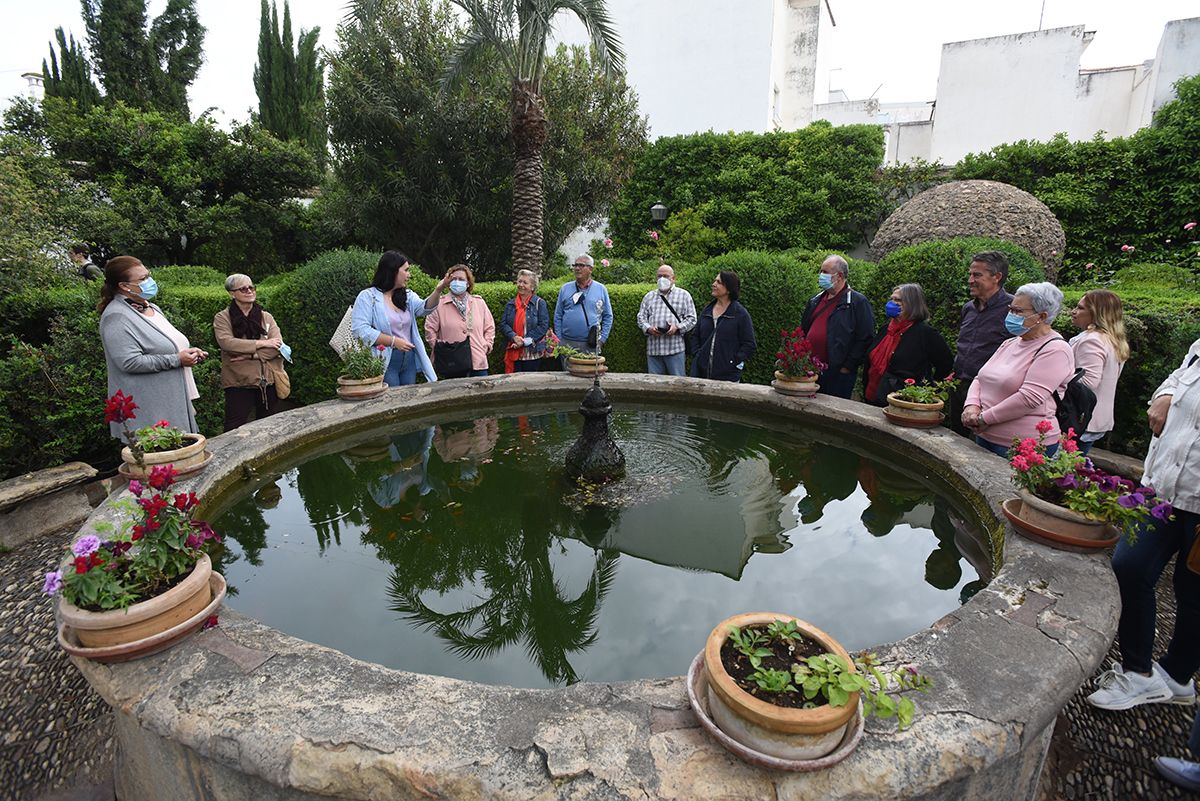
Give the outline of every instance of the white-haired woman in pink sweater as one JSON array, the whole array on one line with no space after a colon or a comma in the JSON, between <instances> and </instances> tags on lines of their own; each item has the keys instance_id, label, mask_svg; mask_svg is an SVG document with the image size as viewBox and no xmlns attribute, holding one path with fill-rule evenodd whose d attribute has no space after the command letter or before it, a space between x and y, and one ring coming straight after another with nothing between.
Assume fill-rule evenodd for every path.
<instances>
[{"instance_id":1,"label":"white-haired woman in pink sweater","mask_svg":"<svg viewBox=\"0 0 1200 801\"><path fill-rule=\"evenodd\" d=\"M1038 422L1048 420L1053 425L1045 435L1048 456L1056 451L1060 435L1053 392L1062 393L1076 370L1071 346L1051 328L1051 323L1062 307L1063 293L1049 281L1021 285L1011 302L1004 325L1014 337L1005 341L985 364L969 388L961 419L964 426L975 432L977 443L996 454L1005 455L1015 439L1038 438Z\"/></svg>"}]
</instances>

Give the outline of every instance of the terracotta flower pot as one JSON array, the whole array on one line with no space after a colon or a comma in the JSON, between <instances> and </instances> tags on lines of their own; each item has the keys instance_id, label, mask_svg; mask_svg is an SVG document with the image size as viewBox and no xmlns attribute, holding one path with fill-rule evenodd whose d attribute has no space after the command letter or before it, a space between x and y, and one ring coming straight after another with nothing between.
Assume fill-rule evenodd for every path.
<instances>
[{"instance_id":1,"label":"terracotta flower pot","mask_svg":"<svg viewBox=\"0 0 1200 801\"><path fill-rule=\"evenodd\" d=\"M904 400L894 392L887 395L888 404L886 411L888 419L903 425L922 427L932 427L940 425L945 416L942 412L945 405L943 401L939 400L933 403L920 403Z\"/></svg>"},{"instance_id":2,"label":"terracotta flower pot","mask_svg":"<svg viewBox=\"0 0 1200 801\"><path fill-rule=\"evenodd\" d=\"M1024 490L1019 490L1019 505L1012 501L1005 502L1005 514L1016 528L1038 540L1054 546L1069 546L1073 550L1099 550L1110 546L1116 542L1117 535L1112 527L1106 522L1081 515L1065 507L1045 501Z\"/></svg>"},{"instance_id":3,"label":"terracotta flower pot","mask_svg":"<svg viewBox=\"0 0 1200 801\"><path fill-rule=\"evenodd\" d=\"M828 704L809 709L779 707L745 692L724 669L720 653L731 626L764 626L776 620L794 620L804 636L817 642L827 651L839 655L855 670L851 657L839 643L820 629L791 615L758 612L737 615L722 621L710 634L705 645L704 656L710 711L717 726L731 738L760 753L785 759L816 759L832 752L841 742L846 729L858 709L859 692L852 692L846 705L837 707Z\"/></svg>"},{"instance_id":4,"label":"terracotta flower pot","mask_svg":"<svg viewBox=\"0 0 1200 801\"><path fill-rule=\"evenodd\" d=\"M819 389L816 377L799 377L787 375L780 371L774 371L775 381L772 382L772 386L776 391L789 396L812 397L816 395Z\"/></svg>"},{"instance_id":5,"label":"terracotta flower pot","mask_svg":"<svg viewBox=\"0 0 1200 801\"><path fill-rule=\"evenodd\" d=\"M138 464L136 459L128 446L122 449L123 470L121 472L129 477L141 479L147 478L154 467L170 464L180 473L195 472L206 464L209 456L206 452L206 438L200 434L184 433L183 438L187 444L177 449L147 453L143 455L144 468Z\"/></svg>"},{"instance_id":6,"label":"terracotta flower pot","mask_svg":"<svg viewBox=\"0 0 1200 801\"><path fill-rule=\"evenodd\" d=\"M384 391L384 375L380 375L364 379L353 379L344 375L337 378L338 384L337 393L339 397L345 400L360 400L375 397Z\"/></svg>"},{"instance_id":7,"label":"terracotta flower pot","mask_svg":"<svg viewBox=\"0 0 1200 801\"><path fill-rule=\"evenodd\" d=\"M210 557L204 553L186 578L166 592L122 609L95 612L82 609L62 598L58 601L61 620L73 630L81 645L88 647L106 647L126 645L150 638L187 620L205 609L212 597L210 583L212 568Z\"/></svg>"},{"instance_id":8,"label":"terracotta flower pot","mask_svg":"<svg viewBox=\"0 0 1200 801\"><path fill-rule=\"evenodd\" d=\"M583 356L570 356L568 359L567 369L570 374L575 376L591 378L598 374L604 374L607 370L605 363L605 357Z\"/></svg>"}]
</instances>

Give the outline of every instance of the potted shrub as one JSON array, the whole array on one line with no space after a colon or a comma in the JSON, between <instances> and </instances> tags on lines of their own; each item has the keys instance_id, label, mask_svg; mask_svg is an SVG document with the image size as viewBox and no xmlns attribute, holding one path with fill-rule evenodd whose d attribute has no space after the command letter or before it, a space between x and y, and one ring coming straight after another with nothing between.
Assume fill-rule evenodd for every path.
<instances>
[{"instance_id":1,"label":"potted shrub","mask_svg":"<svg viewBox=\"0 0 1200 801\"><path fill-rule=\"evenodd\" d=\"M583 352L562 343L560 339L551 331L547 338L547 346L551 351L554 357L567 357L567 371L572 375L579 377L592 378L598 374L604 374L607 370L604 357L597 354Z\"/></svg>"},{"instance_id":2,"label":"potted shrub","mask_svg":"<svg viewBox=\"0 0 1200 801\"><path fill-rule=\"evenodd\" d=\"M146 479L154 466L173 464L178 475L192 474L204 468L212 458L206 450L206 438L200 434L186 433L173 426L166 420L160 420L153 424L134 431L129 428L128 421L136 418L134 410L138 408L132 396L119 391L105 401L105 418L107 423L121 423L127 444L121 451L122 463L118 471L128 478Z\"/></svg>"},{"instance_id":3,"label":"potted shrub","mask_svg":"<svg viewBox=\"0 0 1200 801\"><path fill-rule=\"evenodd\" d=\"M910 668L884 671L871 653L852 657L836 640L811 624L792 616L770 613L746 613L723 620L707 638L703 657L709 708L713 720L723 733L757 753L789 760L815 760L835 751L856 714L861 696L865 715L885 719L895 717L902 730L910 725L916 707L906 695L896 698L891 694L911 690L927 692L933 682Z\"/></svg>"},{"instance_id":4,"label":"potted shrub","mask_svg":"<svg viewBox=\"0 0 1200 801\"><path fill-rule=\"evenodd\" d=\"M1171 505L1157 498L1155 490L1098 470L1078 449L1073 428L1069 429L1053 456L1046 456L1045 434L1053 428L1053 423L1046 419L1037 425L1038 437L1016 440L1008 455L1019 497L1003 503L1004 513L1018 530L1052 546L1083 550L1096 550L1110 547L1122 533L1131 543L1136 540L1138 528L1150 516L1164 520L1172 515Z\"/></svg>"},{"instance_id":5,"label":"potted shrub","mask_svg":"<svg viewBox=\"0 0 1200 801\"><path fill-rule=\"evenodd\" d=\"M177 473L171 464L152 467L146 484L134 478L128 488L134 499L124 498L115 503L129 514L122 524L97 523L94 532L79 537L70 547L70 555L58 570L45 574L43 589L48 595L59 596L60 643L70 653L106 661L134 658L159 650L208 622L225 594L225 580L213 570L207 550L221 540L206 523L192 519L200 499L192 492L172 492Z\"/></svg>"},{"instance_id":6,"label":"potted shrub","mask_svg":"<svg viewBox=\"0 0 1200 801\"><path fill-rule=\"evenodd\" d=\"M901 425L916 427L934 427L940 425L946 416L942 411L950 396L960 383L951 372L944 380L918 383L912 378L906 378L902 387L898 390L887 395L887 406L884 411L889 421Z\"/></svg>"},{"instance_id":7,"label":"potted shrub","mask_svg":"<svg viewBox=\"0 0 1200 801\"><path fill-rule=\"evenodd\" d=\"M360 400L374 397L382 393L385 387L383 383L385 366L382 356L386 348L382 345L368 346L354 336L349 348L344 352L344 371L337 379L338 384L337 395L344 400Z\"/></svg>"},{"instance_id":8,"label":"potted shrub","mask_svg":"<svg viewBox=\"0 0 1200 801\"><path fill-rule=\"evenodd\" d=\"M827 366L813 354L812 343L805 337L801 326L791 331L781 330L781 345L776 357L773 388L782 394L805 397L814 397L819 389L818 378Z\"/></svg>"}]
</instances>

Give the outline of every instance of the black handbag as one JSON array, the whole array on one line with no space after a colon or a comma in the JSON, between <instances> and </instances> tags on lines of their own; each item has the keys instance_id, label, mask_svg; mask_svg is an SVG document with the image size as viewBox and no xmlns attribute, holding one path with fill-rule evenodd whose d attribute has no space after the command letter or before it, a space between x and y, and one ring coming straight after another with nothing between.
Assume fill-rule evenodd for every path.
<instances>
[{"instance_id":1,"label":"black handbag","mask_svg":"<svg viewBox=\"0 0 1200 801\"><path fill-rule=\"evenodd\" d=\"M434 371L438 378L459 378L468 376L472 370L472 355L469 337L461 341L452 343L438 340L434 345Z\"/></svg>"}]
</instances>

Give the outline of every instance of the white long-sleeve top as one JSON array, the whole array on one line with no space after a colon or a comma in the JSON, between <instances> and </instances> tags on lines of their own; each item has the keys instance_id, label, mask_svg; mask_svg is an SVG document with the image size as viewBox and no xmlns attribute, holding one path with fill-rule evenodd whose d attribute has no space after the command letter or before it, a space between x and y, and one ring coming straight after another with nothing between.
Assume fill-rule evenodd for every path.
<instances>
[{"instance_id":1,"label":"white long-sleeve top","mask_svg":"<svg viewBox=\"0 0 1200 801\"><path fill-rule=\"evenodd\" d=\"M1153 396L1172 395L1170 409L1161 435L1152 439L1145 461L1143 483L1154 488L1163 499L1186 511L1200 512L1200 339L1191 345L1181 365L1156 390Z\"/></svg>"}]
</instances>

